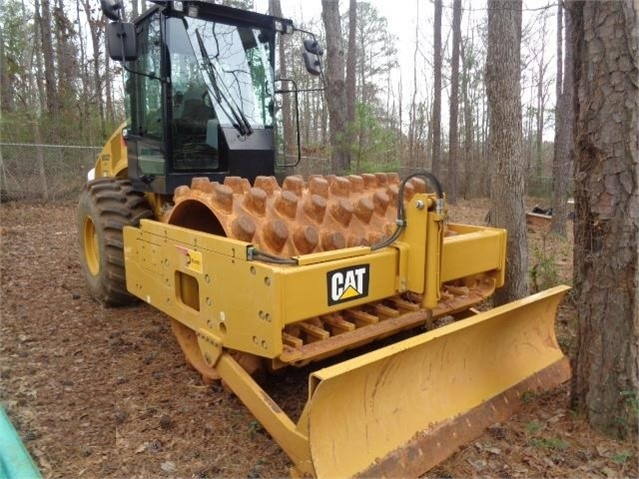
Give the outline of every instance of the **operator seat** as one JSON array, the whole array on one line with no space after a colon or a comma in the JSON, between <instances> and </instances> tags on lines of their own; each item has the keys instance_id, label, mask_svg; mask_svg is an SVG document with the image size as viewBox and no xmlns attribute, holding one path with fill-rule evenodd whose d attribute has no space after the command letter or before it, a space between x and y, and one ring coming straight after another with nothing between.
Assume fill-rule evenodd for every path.
<instances>
[{"instance_id":1,"label":"operator seat","mask_svg":"<svg viewBox=\"0 0 639 479\"><path fill-rule=\"evenodd\" d=\"M190 169L195 168L217 168L218 162L218 150L207 141L207 129L210 128L209 121L216 119L215 110L210 104L207 87L202 86L190 87L185 93L177 92L174 99L173 132L173 157L176 168Z\"/></svg>"}]
</instances>

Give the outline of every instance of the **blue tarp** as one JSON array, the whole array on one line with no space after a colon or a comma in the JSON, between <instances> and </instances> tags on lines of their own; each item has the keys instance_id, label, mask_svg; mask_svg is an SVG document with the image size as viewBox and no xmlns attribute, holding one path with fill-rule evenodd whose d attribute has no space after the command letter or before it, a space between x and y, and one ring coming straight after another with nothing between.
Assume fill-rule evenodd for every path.
<instances>
[{"instance_id":1,"label":"blue tarp","mask_svg":"<svg viewBox=\"0 0 639 479\"><path fill-rule=\"evenodd\" d=\"M3 408L0 408L0 479L40 479L42 477L5 412Z\"/></svg>"}]
</instances>

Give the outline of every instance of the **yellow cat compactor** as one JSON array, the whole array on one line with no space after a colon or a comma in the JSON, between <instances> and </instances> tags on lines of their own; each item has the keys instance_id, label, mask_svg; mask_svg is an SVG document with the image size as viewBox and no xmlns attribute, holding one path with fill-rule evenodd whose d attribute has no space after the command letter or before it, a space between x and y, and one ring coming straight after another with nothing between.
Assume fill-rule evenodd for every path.
<instances>
[{"instance_id":1,"label":"yellow cat compactor","mask_svg":"<svg viewBox=\"0 0 639 479\"><path fill-rule=\"evenodd\" d=\"M480 434L485 427L512 414L526 392L550 388L569 378L569 366L555 339L554 316L566 288L561 286L483 313L473 308L504 283L506 231L498 229L448 223L445 216L443 191L437 179L427 173L402 180L393 173L275 179L274 126L276 89L273 74L276 37L295 31L291 21L199 1L159 2L131 24L118 20L120 4L103 4L104 12L115 21L108 28L110 55L124 63L128 122L113 135L101 153L80 198L78 219L82 263L92 295L107 304L122 305L137 297L166 313L186 358L207 380L222 379L290 456L295 474L334 478L355 476L406 477L419 475ZM254 380L255 372L303 366L332 357L332 365L310 373L306 406L296 420L290 419ZM310 73L318 73L319 46L312 40L305 40L305 61ZM351 360L336 357L349 349Z\"/></svg>"}]
</instances>

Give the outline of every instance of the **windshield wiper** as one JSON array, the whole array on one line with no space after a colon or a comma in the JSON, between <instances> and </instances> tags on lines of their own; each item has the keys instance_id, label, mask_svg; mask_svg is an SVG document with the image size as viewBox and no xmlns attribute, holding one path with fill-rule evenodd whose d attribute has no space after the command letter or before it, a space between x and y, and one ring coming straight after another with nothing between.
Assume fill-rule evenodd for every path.
<instances>
[{"instance_id":1,"label":"windshield wiper","mask_svg":"<svg viewBox=\"0 0 639 479\"><path fill-rule=\"evenodd\" d=\"M229 93L228 88L223 81L219 81L226 92L222 91L218 82L219 75L215 67L210 58L198 29L196 27L195 32L203 62L211 84L213 91L211 92L226 115L234 121L233 125L242 136L247 136L253 133L253 130L242 110L235 102L233 96Z\"/></svg>"}]
</instances>

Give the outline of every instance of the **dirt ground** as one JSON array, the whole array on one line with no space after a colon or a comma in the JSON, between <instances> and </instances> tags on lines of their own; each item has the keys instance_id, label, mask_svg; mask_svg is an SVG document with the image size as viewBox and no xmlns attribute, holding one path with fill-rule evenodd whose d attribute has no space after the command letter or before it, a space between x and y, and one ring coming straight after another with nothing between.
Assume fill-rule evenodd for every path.
<instances>
[{"instance_id":1,"label":"dirt ground","mask_svg":"<svg viewBox=\"0 0 639 479\"><path fill-rule=\"evenodd\" d=\"M43 206L8 203L0 207L1 274L0 341L1 402L45 478L249 477L286 477L291 462L236 398L217 385L204 386L196 373L185 365L182 355L171 334L167 317L144 305L123 309L104 309L87 296L81 274L76 243L75 205ZM485 434L430 472L427 477L638 477L636 445L613 441L590 430L585 423L568 409L568 386L531 398L523 410L508 421L489 428ZM537 282L570 280L572 245L535 233L531 235L531 261L538 266ZM306 395L306 370L271 379L266 390L287 410L298 411ZM561 343L569 353L574 346L574 313L568 300L559 313L558 324ZM481 224L486 213L486 203L451 206L451 218Z\"/></svg>"}]
</instances>

